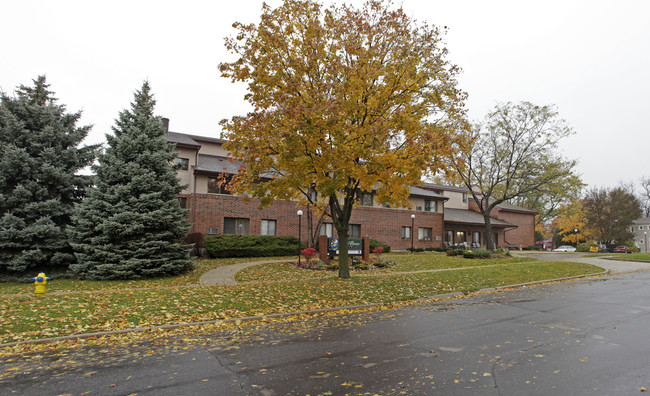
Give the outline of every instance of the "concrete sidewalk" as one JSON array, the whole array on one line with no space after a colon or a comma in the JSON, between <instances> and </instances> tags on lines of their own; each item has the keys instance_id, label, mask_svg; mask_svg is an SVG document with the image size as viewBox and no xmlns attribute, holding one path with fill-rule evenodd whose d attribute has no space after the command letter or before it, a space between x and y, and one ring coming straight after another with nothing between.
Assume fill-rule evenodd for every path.
<instances>
[{"instance_id":1,"label":"concrete sidewalk","mask_svg":"<svg viewBox=\"0 0 650 396\"><path fill-rule=\"evenodd\" d=\"M270 263L286 263L287 259L283 260L261 261L237 264L220 267L209 271L200 277L199 283L204 286L219 285L236 285L237 283L234 278L236 273L244 269L252 266Z\"/></svg>"}]
</instances>

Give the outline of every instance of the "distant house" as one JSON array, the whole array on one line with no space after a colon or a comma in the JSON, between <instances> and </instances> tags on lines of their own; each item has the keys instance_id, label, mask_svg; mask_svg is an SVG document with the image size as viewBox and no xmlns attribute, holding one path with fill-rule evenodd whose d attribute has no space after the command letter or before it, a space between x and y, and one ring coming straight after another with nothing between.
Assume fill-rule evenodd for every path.
<instances>
[{"instance_id":1,"label":"distant house","mask_svg":"<svg viewBox=\"0 0 650 396\"><path fill-rule=\"evenodd\" d=\"M648 245L650 238L650 217L645 217L633 221L630 227L630 231L634 234L634 241L637 246L640 250L640 252L647 253L650 251Z\"/></svg>"},{"instance_id":2,"label":"distant house","mask_svg":"<svg viewBox=\"0 0 650 396\"><path fill-rule=\"evenodd\" d=\"M298 209L307 214L307 208L299 206L297 201L277 200L269 207L259 208L260 200L233 195L227 188L226 181L239 170L240 164L230 159L221 139L171 132L167 129L167 140L174 144L180 166L178 173L181 183L187 185L179 198L182 206L190 210L191 232L207 235L226 234L298 236ZM378 203L372 191L362 193L358 207L353 210L349 231L350 237L355 238L366 236L386 243L396 250L402 250L412 247L441 247L473 242L478 246L485 246L483 219L481 215L471 209L466 190L451 187L426 184L420 187L414 186L410 188L410 208L389 207ZM496 212L493 224L498 246L519 245L526 246L534 244L534 212L502 204ZM325 217L318 233L336 238L336 231L330 219ZM308 237L307 216L302 215L301 239L305 241ZM313 226L317 226L318 218L312 218ZM164 119L164 125L168 129L169 121Z\"/></svg>"}]
</instances>

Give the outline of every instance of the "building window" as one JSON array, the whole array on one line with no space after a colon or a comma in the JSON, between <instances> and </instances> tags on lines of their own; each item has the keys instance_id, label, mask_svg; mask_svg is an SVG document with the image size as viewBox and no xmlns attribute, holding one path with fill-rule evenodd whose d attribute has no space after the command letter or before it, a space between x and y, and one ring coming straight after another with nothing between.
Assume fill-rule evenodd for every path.
<instances>
[{"instance_id":1,"label":"building window","mask_svg":"<svg viewBox=\"0 0 650 396\"><path fill-rule=\"evenodd\" d=\"M643 226L639 226L639 230L642 230L643 228Z\"/></svg>"},{"instance_id":2,"label":"building window","mask_svg":"<svg viewBox=\"0 0 650 396\"><path fill-rule=\"evenodd\" d=\"M276 234L276 220L261 220L261 235L271 236L275 236Z\"/></svg>"},{"instance_id":3,"label":"building window","mask_svg":"<svg viewBox=\"0 0 650 396\"><path fill-rule=\"evenodd\" d=\"M183 209L187 209L187 198L185 197L179 197L179 207Z\"/></svg>"},{"instance_id":4,"label":"building window","mask_svg":"<svg viewBox=\"0 0 650 396\"><path fill-rule=\"evenodd\" d=\"M372 207L373 205L373 194L368 192L361 192L360 195L360 205L363 206L367 206Z\"/></svg>"},{"instance_id":5,"label":"building window","mask_svg":"<svg viewBox=\"0 0 650 396\"><path fill-rule=\"evenodd\" d=\"M245 218L224 218L224 234L245 235L249 235L249 219Z\"/></svg>"},{"instance_id":6,"label":"building window","mask_svg":"<svg viewBox=\"0 0 650 396\"><path fill-rule=\"evenodd\" d=\"M475 246L480 246L481 244L481 233L477 231L473 231L475 232L472 232L472 244Z\"/></svg>"},{"instance_id":7,"label":"building window","mask_svg":"<svg viewBox=\"0 0 650 396\"><path fill-rule=\"evenodd\" d=\"M422 228L422 227L418 229L418 239L422 241L428 241L432 240L432 228Z\"/></svg>"},{"instance_id":8,"label":"building window","mask_svg":"<svg viewBox=\"0 0 650 396\"><path fill-rule=\"evenodd\" d=\"M630 231L632 232L636 231L635 230L633 225L631 228L630 226Z\"/></svg>"},{"instance_id":9,"label":"building window","mask_svg":"<svg viewBox=\"0 0 650 396\"><path fill-rule=\"evenodd\" d=\"M187 171L189 168L189 159L187 158L175 158L174 162L176 165L180 165L179 170Z\"/></svg>"},{"instance_id":10,"label":"building window","mask_svg":"<svg viewBox=\"0 0 650 396\"><path fill-rule=\"evenodd\" d=\"M416 211L422 211L422 206L416 206Z\"/></svg>"},{"instance_id":11,"label":"building window","mask_svg":"<svg viewBox=\"0 0 650 396\"><path fill-rule=\"evenodd\" d=\"M352 238L361 238L361 225L357 224L350 224L349 227L349 237Z\"/></svg>"},{"instance_id":12,"label":"building window","mask_svg":"<svg viewBox=\"0 0 650 396\"><path fill-rule=\"evenodd\" d=\"M437 201L431 200L425 200L425 202L424 211L431 212L437 212Z\"/></svg>"},{"instance_id":13,"label":"building window","mask_svg":"<svg viewBox=\"0 0 650 396\"><path fill-rule=\"evenodd\" d=\"M644 244L644 240L640 240L639 243L640 244Z\"/></svg>"},{"instance_id":14,"label":"building window","mask_svg":"<svg viewBox=\"0 0 650 396\"><path fill-rule=\"evenodd\" d=\"M208 235L217 235L218 233L218 228L216 227L211 227L209 228L208 229Z\"/></svg>"},{"instance_id":15,"label":"building window","mask_svg":"<svg viewBox=\"0 0 650 396\"><path fill-rule=\"evenodd\" d=\"M409 226L405 226L407 227L402 227L401 232L401 238L404 239L411 239L411 227Z\"/></svg>"},{"instance_id":16,"label":"building window","mask_svg":"<svg viewBox=\"0 0 650 396\"><path fill-rule=\"evenodd\" d=\"M333 237L333 224L331 223L324 223L321 225L320 234L320 235L324 235L330 238Z\"/></svg>"},{"instance_id":17,"label":"building window","mask_svg":"<svg viewBox=\"0 0 650 396\"><path fill-rule=\"evenodd\" d=\"M462 193L462 199L463 203L467 203L468 201L468 194L466 193Z\"/></svg>"},{"instance_id":18,"label":"building window","mask_svg":"<svg viewBox=\"0 0 650 396\"><path fill-rule=\"evenodd\" d=\"M445 233L445 242L450 245L453 245L454 243L454 232L451 230L446 230Z\"/></svg>"},{"instance_id":19,"label":"building window","mask_svg":"<svg viewBox=\"0 0 650 396\"><path fill-rule=\"evenodd\" d=\"M456 240L458 244L467 242L466 237L466 233L463 231L459 231L457 232L456 233Z\"/></svg>"},{"instance_id":20,"label":"building window","mask_svg":"<svg viewBox=\"0 0 650 396\"><path fill-rule=\"evenodd\" d=\"M208 185L207 187L208 193L219 194L231 194L231 192L227 189L227 185L231 178L225 178L209 177L208 180Z\"/></svg>"}]
</instances>

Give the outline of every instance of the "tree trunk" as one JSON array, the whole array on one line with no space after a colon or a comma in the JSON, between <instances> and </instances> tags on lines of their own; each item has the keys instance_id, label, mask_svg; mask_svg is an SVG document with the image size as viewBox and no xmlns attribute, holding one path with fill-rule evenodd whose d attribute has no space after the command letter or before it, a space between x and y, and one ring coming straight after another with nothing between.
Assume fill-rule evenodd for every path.
<instances>
[{"instance_id":1,"label":"tree trunk","mask_svg":"<svg viewBox=\"0 0 650 396\"><path fill-rule=\"evenodd\" d=\"M348 245L349 225L351 214L356 192L356 186L348 187L344 190L343 206L341 206L338 198L335 193L329 197L330 214L337 232L339 241L339 278L345 279L350 278L350 273L348 259Z\"/></svg>"},{"instance_id":2,"label":"tree trunk","mask_svg":"<svg viewBox=\"0 0 650 396\"><path fill-rule=\"evenodd\" d=\"M486 210L483 215L486 231L486 246L487 250L494 251L495 247L493 235L491 222L489 214L490 212Z\"/></svg>"},{"instance_id":3,"label":"tree trunk","mask_svg":"<svg viewBox=\"0 0 650 396\"><path fill-rule=\"evenodd\" d=\"M348 228L346 227L342 230L337 229L338 236L339 242L339 278L346 279L350 278L349 262L348 255Z\"/></svg>"}]
</instances>

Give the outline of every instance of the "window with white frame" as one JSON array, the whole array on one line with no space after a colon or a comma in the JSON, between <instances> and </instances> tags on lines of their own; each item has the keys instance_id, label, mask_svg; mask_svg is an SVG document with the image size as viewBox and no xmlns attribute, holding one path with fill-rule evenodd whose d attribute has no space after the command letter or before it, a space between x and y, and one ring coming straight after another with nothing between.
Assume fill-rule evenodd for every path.
<instances>
[{"instance_id":1,"label":"window with white frame","mask_svg":"<svg viewBox=\"0 0 650 396\"><path fill-rule=\"evenodd\" d=\"M462 199L463 203L467 203L468 201L468 194L466 193L462 193Z\"/></svg>"},{"instance_id":2,"label":"window with white frame","mask_svg":"<svg viewBox=\"0 0 650 396\"><path fill-rule=\"evenodd\" d=\"M433 200L425 200L425 202L424 211L431 212L437 212L437 201Z\"/></svg>"},{"instance_id":3,"label":"window with white frame","mask_svg":"<svg viewBox=\"0 0 650 396\"><path fill-rule=\"evenodd\" d=\"M350 224L349 227L349 237L352 238L361 238L361 225L357 224Z\"/></svg>"},{"instance_id":4,"label":"window with white frame","mask_svg":"<svg viewBox=\"0 0 650 396\"><path fill-rule=\"evenodd\" d=\"M208 193L219 194L230 194L232 193L227 189L227 185L231 179L228 177L225 178L213 177L208 178L207 191Z\"/></svg>"},{"instance_id":5,"label":"window with white frame","mask_svg":"<svg viewBox=\"0 0 650 396\"><path fill-rule=\"evenodd\" d=\"M360 195L360 204L361 206L365 206L372 207L373 205L373 194L370 192L361 192Z\"/></svg>"},{"instance_id":6,"label":"window with white frame","mask_svg":"<svg viewBox=\"0 0 650 396\"><path fill-rule=\"evenodd\" d=\"M428 241L432 240L432 228L419 227L418 232L418 239L421 240Z\"/></svg>"},{"instance_id":7,"label":"window with white frame","mask_svg":"<svg viewBox=\"0 0 650 396\"><path fill-rule=\"evenodd\" d=\"M189 159L187 158L182 158L178 157L180 158L175 158L174 162L176 165L180 165L179 168L179 170L187 171L189 168Z\"/></svg>"},{"instance_id":8,"label":"window with white frame","mask_svg":"<svg viewBox=\"0 0 650 396\"><path fill-rule=\"evenodd\" d=\"M224 234L245 235L249 235L249 218L224 218Z\"/></svg>"},{"instance_id":9,"label":"window with white frame","mask_svg":"<svg viewBox=\"0 0 650 396\"><path fill-rule=\"evenodd\" d=\"M403 226L401 229L401 238L404 239L411 239L411 227L409 226Z\"/></svg>"},{"instance_id":10,"label":"window with white frame","mask_svg":"<svg viewBox=\"0 0 650 396\"><path fill-rule=\"evenodd\" d=\"M276 234L276 220L268 220L265 219L261 220L261 230L260 235L273 236L277 235Z\"/></svg>"},{"instance_id":11,"label":"window with white frame","mask_svg":"<svg viewBox=\"0 0 650 396\"><path fill-rule=\"evenodd\" d=\"M321 225L320 234L326 236L330 238L333 237L333 224L331 223L324 223Z\"/></svg>"}]
</instances>

